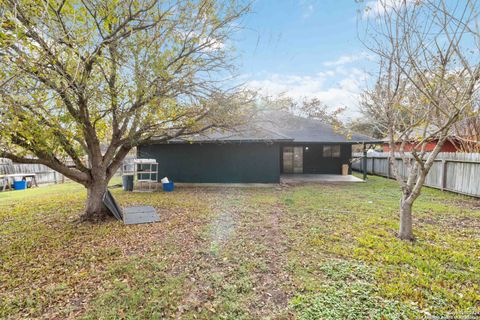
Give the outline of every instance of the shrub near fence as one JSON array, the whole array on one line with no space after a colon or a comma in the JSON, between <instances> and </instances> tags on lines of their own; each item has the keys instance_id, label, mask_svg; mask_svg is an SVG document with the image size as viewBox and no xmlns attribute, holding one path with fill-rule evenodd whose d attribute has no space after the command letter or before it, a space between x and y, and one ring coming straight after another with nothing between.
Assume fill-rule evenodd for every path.
<instances>
[{"instance_id":1,"label":"shrub near fence","mask_svg":"<svg viewBox=\"0 0 480 320\"><path fill-rule=\"evenodd\" d=\"M431 187L476 197L480 197L480 153L439 153L426 178L425 185ZM370 174L378 175L390 178L394 178L389 163L389 153L372 152L367 154L367 172ZM407 176L409 168L404 163L400 157L396 157L395 161L397 162L399 171L403 177ZM358 171L362 171L362 161L356 161L352 163L352 168ZM364 155L361 153L354 153L353 156L361 159ZM412 163L415 160L410 156Z\"/></svg>"},{"instance_id":2,"label":"shrub near fence","mask_svg":"<svg viewBox=\"0 0 480 320\"><path fill-rule=\"evenodd\" d=\"M21 164L13 163L10 159L0 158L0 175L11 174L32 173L36 173L36 180L38 184L57 183L65 182L63 181L65 180L64 176L48 167L44 165L38 164ZM0 185L2 183L0 180Z\"/></svg>"}]
</instances>

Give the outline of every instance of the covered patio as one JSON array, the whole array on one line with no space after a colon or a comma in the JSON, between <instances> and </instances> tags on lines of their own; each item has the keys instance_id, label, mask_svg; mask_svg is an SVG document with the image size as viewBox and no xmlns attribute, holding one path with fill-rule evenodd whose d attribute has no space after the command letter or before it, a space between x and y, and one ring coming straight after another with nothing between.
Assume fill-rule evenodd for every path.
<instances>
[{"instance_id":1,"label":"covered patio","mask_svg":"<svg viewBox=\"0 0 480 320\"><path fill-rule=\"evenodd\" d=\"M280 182L283 184L289 184L312 183L352 183L365 182L361 179L352 175L323 174L282 174L280 177Z\"/></svg>"}]
</instances>

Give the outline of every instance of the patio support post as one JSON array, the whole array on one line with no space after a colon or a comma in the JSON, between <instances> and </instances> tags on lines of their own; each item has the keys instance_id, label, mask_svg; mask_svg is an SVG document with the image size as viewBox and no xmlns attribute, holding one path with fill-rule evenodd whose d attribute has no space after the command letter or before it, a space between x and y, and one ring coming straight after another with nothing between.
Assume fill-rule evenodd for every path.
<instances>
[{"instance_id":1,"label":"patio support post","mask_svg":"<svg viewBox=\"0 0 480 320\"><path fill-rule=\"evenodd\" d=\"M363 143L363 180L366 181L367 179L367 152L366 145L367 144Z\"/></svg>"}]
</instances>

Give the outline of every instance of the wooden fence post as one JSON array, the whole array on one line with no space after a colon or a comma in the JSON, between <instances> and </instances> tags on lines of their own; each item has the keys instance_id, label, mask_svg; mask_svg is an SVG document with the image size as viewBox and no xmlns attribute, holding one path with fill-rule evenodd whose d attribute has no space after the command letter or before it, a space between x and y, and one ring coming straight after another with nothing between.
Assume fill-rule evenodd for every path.
<instances>
[{"instance_id":1,"label":"wooden fence post","mask_svg":"<svg viewBox=\"0 0 480 320\"><path fill-rule=\"evenodd\" d=\"M388 156L387 159L387 178L390 178L391 173L390 162L390 156Z\"/></svg>"},{"instance_id":2,"label":"wooden fence post","mask_svg":"<svg viewBox=\"0 0 480 320\"><path fill-rule=\"evenodd\" d=\"M363 144L363 180L366 181L367 179L367 151L366 146L367 145Z\"/></svg>"},{"instance_id":3,"label":"wooden fence post","mask_svg":"<svg viewBox=\"0 0 480 320\"><path fill-rule=\"evenodd\" d=\"M447 160L443 159L442 158L442 162L441 179L441 189L443 192L446 187L447 173Z\"/></svg>"}]
</instances>

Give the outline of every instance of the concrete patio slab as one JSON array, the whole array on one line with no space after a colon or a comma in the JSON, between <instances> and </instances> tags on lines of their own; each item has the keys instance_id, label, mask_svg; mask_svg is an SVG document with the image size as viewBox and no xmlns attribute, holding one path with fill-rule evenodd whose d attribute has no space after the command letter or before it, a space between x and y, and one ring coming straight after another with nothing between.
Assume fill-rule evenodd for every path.
<instances>
[{"instance_id":1,"label":"concrete patio slab","mask_svg":"<svg viewBox=\"0 0 480 320\"><path fill-rule=\"evenodd\" d=\"M353 183L364 182L363 180L352 175L346 175L320 174L282 174L280 179L281 183L286 184L312 183Z\"/></svg>"}]
</instances>

